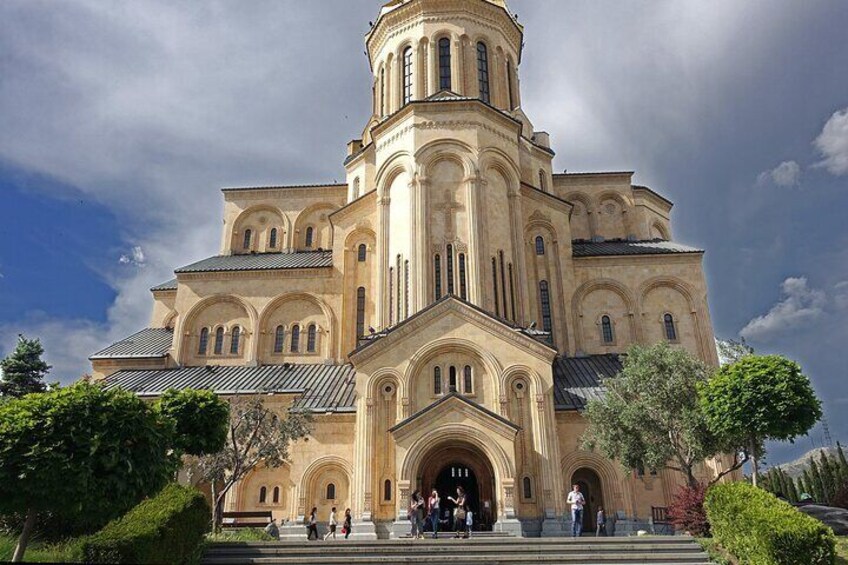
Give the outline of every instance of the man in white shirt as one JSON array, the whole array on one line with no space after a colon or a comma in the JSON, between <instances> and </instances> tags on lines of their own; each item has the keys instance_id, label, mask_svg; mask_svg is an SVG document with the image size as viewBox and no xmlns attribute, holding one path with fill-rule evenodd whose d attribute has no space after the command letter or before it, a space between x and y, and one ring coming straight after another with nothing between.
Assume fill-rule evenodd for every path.
<instances>
[{"instance_id":1,"label":"man in white shirt","mask_svg":"<svg viewBox=\"0 0 848 565\"><path fill-rule=\"evenodd\" d=\"M567 502L571 506L572 524L572 536L576 538L582 534L582 527L583 511L585 503L584 495L581 493L579 485L575 484L572 491L568 493Z\"/></svg>"}]
</instances>

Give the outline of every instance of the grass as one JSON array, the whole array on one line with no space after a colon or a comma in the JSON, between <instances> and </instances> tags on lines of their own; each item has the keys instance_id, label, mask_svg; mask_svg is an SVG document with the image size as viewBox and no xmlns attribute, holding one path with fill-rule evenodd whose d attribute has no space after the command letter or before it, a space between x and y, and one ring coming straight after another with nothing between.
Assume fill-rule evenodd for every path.
<instances>
[{"instance_id":1,"label":"grass","mask_svg":"<svg viewBox=\"0 0 848 565\"><path fill-rule=\"evenodd\" d=\"M239 529L224 530L216 534L207 534L207 542L214 543L222 543L238 541L272 541L275 539L260 528L237 528Z\"/></svg>"},{"instance_id":2,"label":"grass","mask_svg":"<svg viewBox=\"0 0 848 565\"><path fill-rule=\"evenodd\" d=\"M70 541L55 543L40 542L34 538L28 545L24 558L24 562L41 562L54 563L73 562L74 558L70 548ZM17 538L9 535L0 533L0 562L5 562L10 561L17 543Z\"/></svg>"},{"instance_id":3,"label":"grass","mask_svg":"<svg viewBox=\"0 0 848 565\"><path fill-rule=\"evenodd\" d=\"M848 536L838 536L837 539L836 551L837 551L836 563L839 565L848 565Z\"/></svg>"}]
</instances>

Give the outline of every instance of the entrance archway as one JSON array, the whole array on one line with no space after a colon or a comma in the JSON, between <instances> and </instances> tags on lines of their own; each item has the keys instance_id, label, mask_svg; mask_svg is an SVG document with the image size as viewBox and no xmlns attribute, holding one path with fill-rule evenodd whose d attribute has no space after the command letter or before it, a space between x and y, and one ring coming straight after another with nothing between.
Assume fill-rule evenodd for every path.
<instances>
[{"instance_id":1,"label":"entrance archway","mask_svg":"<svg viewBox=\"0 0 848 565\"><path fill-rule=\"evenodd\" d=\"M428 495L434 487L438 490L442 503L443 518L446 512L452 513L455 506L448 500L448 496L456 498L456 486L462 486L467 494L468 507L473 513L474 531L490 531L497 517L495 489L495 475L491 464L485 454L474 446L467 444L452 442L432 447L422 459L423 463L417 476L415 488Z\"/></svg>"},{"instance_id":2,"label":"entrance archway","mask_svg":"<svg viewBox=\"0 0 848 565\"><path fill-rule=\"evenodd\" d=\"M570 483L579 485L586 501L583 516L583 528L584 532L594 532L596 525L596 515L599 508L604 506L602 485L599 475L593 470L587 467L583 467L576 470L573 474Z\"/></svg>"}]
</instances>

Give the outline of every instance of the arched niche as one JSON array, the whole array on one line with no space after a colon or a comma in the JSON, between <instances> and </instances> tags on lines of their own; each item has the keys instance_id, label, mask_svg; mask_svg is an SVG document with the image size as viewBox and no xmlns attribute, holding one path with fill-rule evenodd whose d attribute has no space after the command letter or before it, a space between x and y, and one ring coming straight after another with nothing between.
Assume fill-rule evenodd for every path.
<instances>
[{"instance_id":1,"label":"arched niche","mask_svg":"<svg viewBox=\"0 0 848 565\"><path fill-rule=\"evenodd\" d=\"M655 343L661 341L670 341L680 344L690 352L696 355L701 355L700 339L693 314L695 310L691 291L683 281L677 279L664 277L651 280L640 289L640 308L642 316L642 329L645 340L649 343ZM664 317L667 313L672 316L676 335L674 340L669 340L666 334L665 321Z\"/></svg>"},{"instance_id":2,"label":"arched niche","mask_svg":"<svg viewBox=\"0 0 848 565\"><path fill-rule=\"evenodd\" d=\"M263 311L259 325L260 329L259 360L265 364L280 364L286 362L316 362L332 356L333 319L329 307L320 299L310 294L302 293L290 293L275 298ZM292 351L292 330L296 324L299 329L299 334L297 351ZM315 344L314 351L309 351L309 327L315 325ZM278 332L281 327L283 332L282 347L278 347L280 343Z\"/></svg>"},{"instance_id":3,"label":"arched niche","mask_svg":"<svg viewBox=\"0 0 848 565\"><path fill-rule=\"evenodd\" d=\"M295 248L299 250L307 250L330 249L332 245L332 231L329 219L329 215L339 207L329 203L318 203L304 209L298 216L295 222Z\"/></svg>"},{"instance_id":4,"label":"arched niche","mask_svg":"<svg viewBox=\"0 0 848 565\"><path fill-rule=\"evenodd\" d=\"M231 250L235 253L266 252L279 252L285 248L286 236L290 230L288 218L278 209L271 206L263 205L249 208L241 213L233 223L231 238ZM250 230L249 247L245 247L245 234L246 230ZM276 230L276 241L272 242L272 230ZM272 247L271 243L275 243Z\"/></svg>"},{"instance_id":5,"label":"arched niche","mask_svg":"<svg viewBox=\"0 0 848 565\"><path fill-rule=\"evenodd\" d=\"M181 327L182 345L181 364L191 366L211 364L242 364L250 355L253 331L257 317L254 308L238 297L230 295L217 295L200 300L188 313ZM231 353L231 347L234 328L239 328L238 335L239 347L236 353ZM219 327L222 331L223 337L221 353L215 353L215 342ZM204 353L200 349L202 332L204 328L208 331L208 339Z\"/></svg>"}]
</instances>

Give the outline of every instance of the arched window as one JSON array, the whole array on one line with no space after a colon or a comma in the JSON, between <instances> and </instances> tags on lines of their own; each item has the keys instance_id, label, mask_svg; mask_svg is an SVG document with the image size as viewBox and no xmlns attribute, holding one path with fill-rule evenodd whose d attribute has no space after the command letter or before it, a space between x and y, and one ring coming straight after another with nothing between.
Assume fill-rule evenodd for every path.
<instances>
[{"instance_id":1,"label":"arched window","mask_svg":"<svg viewBox=\"0 0 848 565\"><path fill-rule=\"evenodd\" d=\"M391 480L387 479L384 482L384 497L383 497L385 501L392 501L392 485Z\"/></svg>"},{"instance_id":2,"label":"arched window","mask_svg":"<svg viewBox=\"0 0 848 565\"><path fill-rule=\"evenodd\" d=\"M307 248L311 248L313 244L313 239L314 231L312 226L306 228L305 239L305 247Z\"/></svg>"},{"instance_id":3,"label":"arched window","mask_svg":"<svg viewBox=\"0 0 848 565\"><path fill-rule=\"evenodd\" d=\"M285 331L284 326L280 325L275 330L274 353L283 353Z\"/></svg>"},{"instance_id":4,"label":"arched window","mask_svg":"<svg viewBox=\"0 0 848 565\"><path fill-rule=\"evenodd\" d=\"M223 350L224 336L224 331L223 327L219 327L216 331L214 349L214 354L218 355L222 354Z\"/></svg>"},{"instance_id":5,"label":"arched window","mask_svg":"<svg viewBox=\"0 0 848 565\"><path fill-rule=\"evenodd\" d=\"M541 236L537 236L535 239L535 247L536 255L545 255L545 249L544 238Z\"/></svg>"},{"instance_id":6,"label":"arched window","mask_svg":"<svg viewBox=\"0 0 848 565\"><path fill-rule=\"evenodd\" d=\"M409 103L412 99L412 69L413 49L407 46L403 53L402 61L403 65L403 104Z\"/></svg>"},{"instance_id":7,"label":"arched window","mask_svg":"<svg viewBox=\"0 0 848 565\"><path fill-rule=\"evenodd\" d=\"M545 174L543 170L539 170L539 187L541 191L546 192L547 192L547 188L545 178Z\"/></svg>"},{"instance_id":8,"label":"arched window","mask_svg":"<svg viewBox=\"0 0 848 565\"><path fill-rule=\"evenodd\" d=\"M510 61L507 61L506 65L508 93L509 111L515 108L514 94L513 89L513 71L512 66Z\"/></svg>"},{"instance_id":9,"label":"arched window","mask_svg":"<svg viewBox=\"0 0 848 565\"><path fill-rule=\"evenodd\" d=\"M526 501L532 499L532 483L530 477L524 477L522 481L523 485L523 497Z\"/></svg>"},{"instance_id":10,"label":"arched window","mask_svg":"<svg viewBox=\"0 0 848 565\"><path fill-rule=\"evenodd\" d=\"M270 231L269 242L269 247L272 248L276 248L277 244L277 229L273 227Z\"/></svg>"},{"instance_id":11,"label":"arched window","mask_svg":"<svg viewBox=\"0 0 848 565\"><path fill-rule=\"evenodd\" d=\"M236 355L239 351L241 332L240 327L237 326L233 328L231 336L231 341L230 354Z\"/></svg>"},{"instance_id":12,"label":"arched window","mask_svg":"<svg viewBox=\"0 0 848 565\"><path fill-rule=\"evenodd\" d=\"M206 355L207 351L208 344L209 332L208 328L201 328L199 339L198 352L199 355Z\"/></svg>"},{"instance_id":13,"label":"arched window","mask_svg":"<svg viewBox=\"0 0 848 565\"><path fill-rule=\"evenodd\" d=\"M464 253L459 253L459 276L460 296L463 300L467 299L467 293L466 270L466 258Z\"/></svg>"},{"instance_id":14,"label":"arched window","mask_svg":"<svg viewBox=\"0 0 848 565\"><path fill-rule=\"evenodd\" d=\"M360 286L357 290L356 321L356 337L361 338L365 332L365 309L366 303L365 288Z\"/></svg>"},{"instance_id":15,"label":"arched window","mask_svg":"<svg viewBox=\"0 0 848 565\"><path fill-rule=\"evenodd\" d=\"M433 386L434 394L438 395L442 394L442 381L441 368L435 366L433 376Z\"/></svg>"},{"instance_id":16,"label":"arched window","mask_svg":"<svg viewBox=\"0 0 848 565\"><path fill-rule=\"evenodd\" d=\"M480 98L483 102L488 103L490 102L490 89L489 80L488 57L487 46L482 42L477 42L477 57L478 79Z\"/></svg>"},{"instance_id":17,"label":"arched window","mask_svg":"<svg viewBox=\"0 0 848 565\"><path fill-rule=\"evenodd\" d=\"M329 500L335 500L336 496L336 488L334 484L333 483L329 483L326 488L326 499Z\"/></svg>"},{"instance_id":18,"label":"arched window","mask_svg":"<svg viewBox=\"0 0 848 565\"><path fill-rule=\"evenodd\" d=\"M383 67L380 72L380 115L381 117L385 115L385 102L386 98L385 77L385 70Z\"/></svg>"},{"instance_id":19,"label":"arched window","mask_svg":"<svg viewBox=\"0 0 848 565\"><path fill-rule=\"evenodd\" d=\"M664 324L666 337L668 341L677 341L677 335L676 331L675 324L672 314L666 313L664 316Z\"/></svg>"},{"instance_id":20,"label":"arched window","mask_svg":"<svg viewBox=\"0 0 848 565\"><path fill-rule=\"evenodd\" d=\"M457 380L457 370L455 366L450 366L449 371L449 392L453 393L458 391Z\"/></svg>"},{"instance_id":21,"label":"arched window","mask_svg":"<svg viewBox=\"0 0 848 565\"><path fill-rule=\"evenodd\" d=\"M539 284L539 289L541 312L542 324L544 332L552 332L552 324L551 309L549 288L548 281L542 280Z\"/></svg>"},{"instance_id":22,"label":"arched window","mask_svg":"<svg viewBox=\"0 0 848 565\"><path fill-rule=\"evenodd\" d=\"M497 265L495 257L492 257L491 264L492 262L492 273L493 291L495 312L496 316L500 316L500 311L498 294L497 281Z\"/></svg>"},{"instance_id":23,"label":"arched window","mask_svg":"<svg viewBox=\"0 0 848 565\"><path fill-rule=\"evenodd\" d=\"M604 315L601 319L602 337L604 344L611 344L614 342L614 338L613 329L610 317L608 315Z\"/></svg>"},{"instance_id":24,"label":"arched window","mask_svg":"<svg viewBox=\"0 0 848 565\"><path fill-rule=\"evenodd\" d=\"M259 495L259 503L263 505L266 501L267 497L267 489L264 485L260 488Z\"/></svg>"},{"instance_id":25,"label":"arched window","mask_svg":"<svg viewBox=\"0 0 848 565\"><path fill-rule=\"evenodd\" d=\"M449 295L454 295L454 279L453 256L453 246L448 243L446 256L447 264L447 290Z\"/></svg>"},{"instance_id":26,"label":"arched window","mask_svg":"<svg viewBox=\"0 0 848 565\"><path fill-rule=\"evenodd\" d=\"M314 353L316 350L316 324L309 324L307 331L307 352Z\"/></svg>"},{"instance_id":27,"label":"arched window","mask_svg":"<svg viewBox=\"0 0 848 565\"><path fill-rule=\"evenodd\" d=\"M451 81L451 60L450 39L445 37L439 40L438 44L439 52L439 70L440 90L449 90L452 88Z\"/></svg>"},{"instance_id":28,"label":"arched window","mask_svg":"<svg viewBox=\"0 0 848 565\"><path fill-rule=\"evenodd\" d=\"M463 389L466 394L471 394L473 391L473 386L472 369L470 365L466 365L464 368L463 377Z\"/></svg>"},{"instance_id":29,"label":"arched window","mask_svg":"<svg viewBox=\"0 0 848 565\"><path fill-rule=\"evenodd\" d=\"M360 262L365 262L367 257L367 246L363 243L358 246L357 259Z\"/></svg>"},{"instance_id":30,"label":"arched window","mask_svg":"<svg viewBox=\"0 0 848 565\"><path fill-rule=\"evenodd\" d=\"M299 349L300 329L299 325L296 324L292 326L291 332L291 336L290 351L294 353L297 353Z\"/></svg>"},{"instance_id":31,"label":"arched window","mask_svg":"<svg viewBox=\"0 0 848 565\"><path fill-rule=\"evenodd\" d=\"M441 298L442 294L441 257L439 253L434 256L434 287L435 299L438 300Z\"/></svg>"},{"instance_id":32,"label":"arched window","mask_svg":"<svg viewBox=\"0 0 848 565\"><path fill-rule=\"evenodd\" d=\"M280 500L280 489L278 486L273 488L273 503L278 504Z\"/></svg>"},{"instance_id":33,"label":"arched window","mask_svg":"<svg viewBox=\"0 0 848 565\"><path fill-rule=\"evenodd\" d=\"M249 228L244 231L243 245L243 249L247 250L250 249L251 243L252 232Z\"/></svg>"}]
</instances>

